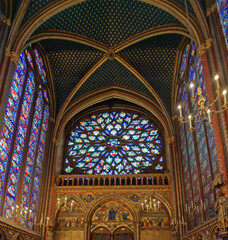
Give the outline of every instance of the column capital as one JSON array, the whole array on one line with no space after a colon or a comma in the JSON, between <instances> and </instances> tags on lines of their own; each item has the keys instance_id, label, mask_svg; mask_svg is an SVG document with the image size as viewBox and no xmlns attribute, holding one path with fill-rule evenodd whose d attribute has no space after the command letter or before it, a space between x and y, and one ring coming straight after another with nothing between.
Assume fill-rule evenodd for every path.
<instances>
[{"instance_id":1,"label":"column capital","mask_svg":"<svg viewBox=\"0 0 228 240\"><path fill-rule=\"evenodd\" d=\"M10 60L14 61L16 65L19 63L20 57L16 52L12 51L8 48L5 48L5 55L9 57L10 59Z\"/></svg>"},{"instance_id":2,"label":"column capital","mask_svg":"<svg viewBox=\"0 0 228 240\"><path fill-rule=\"evenodd\" d=\"M10 27L12 23L11 24L11 20L7 18L3 15L1 15L1 20L4 24L5 23Z\"/></svg>"}]
</instances>

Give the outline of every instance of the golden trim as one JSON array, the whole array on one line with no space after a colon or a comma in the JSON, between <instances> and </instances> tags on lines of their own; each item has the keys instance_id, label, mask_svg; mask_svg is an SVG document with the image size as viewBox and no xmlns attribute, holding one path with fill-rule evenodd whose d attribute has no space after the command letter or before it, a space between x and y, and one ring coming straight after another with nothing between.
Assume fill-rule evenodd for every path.
<instances>
[{"instance_id":1,"label":"golden trim","mask_svg":"<svg viewBox=\"0 0 228 240\"><path fill-rule=\"evenodd\" d=\"M114 47L115 52L118 52L136 43L149 38L154 37L159 35L170 34L178 33L189 38L190 38L190 36L188 31L186 28L179 24L167 24L167 25L155 27L144 31L140 33L125 40Z\"/></svg>"},{"instance_id":2,"label":"golden trim","mask_svg":"<svg viewBox=\"0 0 228 240\"><path fill-rule=\"evenodd\" d=\"M71 118L79 112L95 104L111 99L115 98L124 100L129 102L129 101L147 110L153 114L159 121L164 129L164 136L167 137L173 135L173 129L167 120L162 109L158 106L154 100L149 98L148 96L144 95L140 92L136 91L132 91L131 89L117 86L111 86L104 88L95 92L90 93L72 102L67 108L62 117L61 115L61 121L59 125L55 124L54 137L59 138L65 126L69 120Z\"/></svg>"},{"instance_id":3,"label":"golden trim","mask_svg":"<svg viewBox=\"0 0 228 240\"><path fill-rule=\"evenodd\" d=\"M204 53L206 53L207 50L211 47L213 43L213 39L212 38L208 38L210 39L207 39L205 43L201 44L197 49L198 50L196 50L199 55L200 58Z\"/></svg>"},{"instance_id":4,"label":"golden trim","mask_svg":"<svg viewBox=\"0 0 228 240\"><path fill-rule=\"evenodd\" d=\"M211 7L207 9L206 16L208 16L209 17L212 13L216 11L217 7L217 5L215 2Z\"/></svg>"},{"instance_id":5,"label":"golden trim","mask_svg":"<svg viewBox=\"0 0 228 240\"><path fill-rule=\"evenodd\" d=\"M170 144L174 142L175 138L174 136L169 137L171 138L167 138L167 143Z\"/></svg>"},{"instance_id":6,"label":"golden trim","mask_svg":"<svg viewBox=\"0 0 228 240\"><path fill-rule=\"evenodd\" d=\"M211 9L212 13L216 11L217 7L217 4L215 2L211 7Z\"/></svg>"},{"instance_id":7,"label":"golden trim","mask_svg":"<svg viewBox=\"0 0 228 240\"><path fill-rule=\"evenodd\" d=\"M100 50L104 52L108 52L109 48L105 45L99 42L84 36L78 34L66 32L58 30L42 30L44 31L40 31L36 34L30 37L28 41L26 42L25 47L31 44L42 40L49 39L61 39L75 42L84 44Z\"/></svg>"},{"instance_id":8,"label":"golden trim","mask_svg":"<svg viewBox=\"0 0 228 240\"><path fill-rule=\"evenodd\" d=\"M33 18L29 18L29 24L24 24L17 36L14 42L15 50L16 52L20 52L24 46L27 40L32 34L42 23L46 21L59 12L72 6L80 3L86 0L61 0L56 2L56 1L49 4L44 8L40 10L38 14ZM187 27L189 22L187 19L186 14L182 7L178 4L171 2L168 0L159 1L161 0L140 0L152 5L158 7L174 16ZM199 44L202 42L201 37L199 34L200 30L199 25L196 19L193 15L190 15L190 27L193 33L194 38L196 43Z\"/></svg>"},{"instance_id":9,"label":"golden trim","mask_svg":"<svg viewBox=\"0 0 228 240\"><path fill-rule=\"evenodd\" d=\"M60 142L57 138L56 140L54 137L52 142L57 146L61 143Z\"/></svg>"},{"instance_id":10,"label":"golden trim","mask_svg":"<svg viewBox=\"0 0 228 240\"><path fill-rule=\"evenodd\" d=\"M49 118L51 122L55 123L55 119L51 117Z\"/></svg>"},{"instance_id":11,"label":"golden trim","mask_svg":"<svg viewBox=\"0 0 228 240\"><path fill-rule=\"evenodd\" d=\"M14 61L16 65L19 63L20 57L16 52L12 51L11 52L9 48L5 48L5 55L9 57L10 59L10 60Z\"/></svg>"},{"instance_id":12,"label":"golden trim","mask_svg":"<svg viewBox=\"0 0 228 240\"><path fill-rule=\"evenodd\" d=\"M10 27L12 23L10 19L6 18L4 15L1 15L1 19L3 23L5 23Z\"/></svg>"},{"instance_id":13,"label":"golden trim","mask_svg":"<svg viewBox=\"0 0 228 240\"><path fill-rule=\"evenodd\" d=\"M206 45L206 49L208 49L212 46L213 42L213 40L214 39L210 38L206 40L205 45Z\"/></svg>"},{"instance_id":14,"label":"golden trim","mask_svg":"<svg viewBox=\"0 0 228 240\"><path fill-rule=\"evenodd\" d=\"M108 51L106 55L109 60L114 60L116 56L114 49L111 47Z\"/></svg>"}]
</instances>

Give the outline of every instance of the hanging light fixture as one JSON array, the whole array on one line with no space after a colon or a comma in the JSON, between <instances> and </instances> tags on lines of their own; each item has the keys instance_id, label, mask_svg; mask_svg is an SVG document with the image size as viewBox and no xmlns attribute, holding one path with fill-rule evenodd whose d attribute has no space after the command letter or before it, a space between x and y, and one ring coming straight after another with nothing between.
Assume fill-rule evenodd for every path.
<instances>
[{"instance_id":1,"label":"hanging light fixture","mask_svg":"<svg viewBox=\"0 0 228 240\"><path fill-rule=\"evenodd\" d=\"M189 114L189 116L183 116L182 111L182 107L180 103L178 106L178 119L181 123L186 124L184 123L189 123L189 131L192 132L195 130L195 127L199 122L201 118L204 121L208 121L208 125L212 125L212 114L222 112L226 110L228 106L227 99L227 93L226 89L224 89L221 95L221 91L219 81L219 76L217 73L214 78L217 87L216 94L217 95L215 99L212 103L206 104L206 99L203 95L202 92L202 88L200 87L199 78L198 72L196 64L196 54L193 59L194 63L194 70L196 77L196 86L191 82L189 85L189 90L192 96L191 101L195 105L196 113L194 114ZM190 27L190 23L188 9L186 0L185 0L185 4L186 12L188 23L188 29L190 36L191 42L189 47L193 46L193 39L191 33ZM211 110L214 104L223 99L224 104L223 104L221 109L217 111L215 110ZM196 93L194 93L195 88L196 89L197 89ZM192 124L194 120L195 126ZM194 119L196 120L195 122Z\"/></svg>"}]
</instances>

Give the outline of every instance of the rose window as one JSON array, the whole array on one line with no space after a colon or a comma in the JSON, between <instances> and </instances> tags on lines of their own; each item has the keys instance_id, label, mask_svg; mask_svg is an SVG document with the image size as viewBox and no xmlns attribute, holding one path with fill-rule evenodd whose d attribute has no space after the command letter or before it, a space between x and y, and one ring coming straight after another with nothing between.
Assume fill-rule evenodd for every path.
<instances>
[{"instance_id":1,"label":"rose window","mask_svg":"<svg viewBox=\"0 0 228 240\"><path fill-rule=\"evenodd\" d=\"M106 112L90 116L81 121L73 127L68 135L66 143L67 148L64 166L64 171L67 173L73 173L82 172L85 174L119 174L146 173L164 169L163 149L162 138L158 127L150 121L134 113L113 111L114 112Z\"/></svg>"}]
</instances>

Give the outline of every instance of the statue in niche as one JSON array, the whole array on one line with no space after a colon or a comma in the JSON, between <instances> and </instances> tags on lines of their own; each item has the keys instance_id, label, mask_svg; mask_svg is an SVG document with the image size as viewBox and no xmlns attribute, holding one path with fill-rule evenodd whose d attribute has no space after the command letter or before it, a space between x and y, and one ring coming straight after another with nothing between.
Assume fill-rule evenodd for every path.
<instances>
[{"instance_id":1,"label":"statue in niche","mask_svg":"<svg viewBox=\"0 0 228 240\"><path fill-rule=\"evenodd\" d=\"M218 211L220 226L220 228L223 228L225 230L228 226L228 200L223 194L221 190L218 190L216 194L218 199L215 203L214 205L215 211Z\"/></svg>"},{"instance_id":2,"label":"statue in niche","mask_svg":"<svg viewBox=\"0 0 228 240\"><path fill-rule=\"evenodd\" d=\"M111 209L109 211L109 220L115 220L117 211L113 209L113 207L111 207Z\"/></svg>"}]
</instances>

